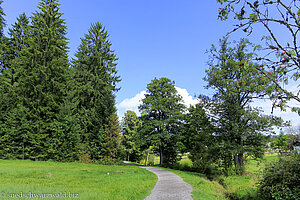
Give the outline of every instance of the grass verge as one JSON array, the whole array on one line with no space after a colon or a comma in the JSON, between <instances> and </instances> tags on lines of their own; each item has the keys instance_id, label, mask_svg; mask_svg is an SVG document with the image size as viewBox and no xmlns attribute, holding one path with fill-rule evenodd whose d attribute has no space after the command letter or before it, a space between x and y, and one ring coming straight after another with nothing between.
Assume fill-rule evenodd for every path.
<instances>
[{"instance_id":1,"label":"grass verge","mask_svg":"<svg viewBox=\"0 0 300 200\"><path fill-rule=\"evenodd\" d=\"M206 178L205 175L195 172L193 172L183 171L159 167L161 168L172 172L176 174L182 178L185 182L190 184L193 187L192 196L194 200L225 200L225 196L224 193L225 189L216 181L211 181Z\"/></svg>"}]
</instances>

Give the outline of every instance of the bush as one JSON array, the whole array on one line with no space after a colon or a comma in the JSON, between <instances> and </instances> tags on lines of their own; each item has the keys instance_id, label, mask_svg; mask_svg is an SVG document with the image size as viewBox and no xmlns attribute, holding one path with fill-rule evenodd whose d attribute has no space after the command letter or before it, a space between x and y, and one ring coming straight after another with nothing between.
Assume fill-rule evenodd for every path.
<instances>
[{"instance_id":1,"label":"bush","mask_svg":"<svg viewBox=\"0 0 300 200\"><path fill-rule=\"evenodd\" d=\"M80 153L77 155L80 163L84 163L87 164L91 163L91 157L89 153Z\"/></svg>"},{"instance_id":2,"label":"bush","mask_svg":"<svg viewBox=\"0 0 300 200\"><path fill-rule=\"evenodd\" d=\"M271 163L264 169L262 178L259 183L258 195L264 199L273 200L271 199L278 200L293 200L300 199L300 167L299 165L300 161L300 157L298 153L289 157L285 156L280 158L278 161Z\"/></svg>"}]
</instances>

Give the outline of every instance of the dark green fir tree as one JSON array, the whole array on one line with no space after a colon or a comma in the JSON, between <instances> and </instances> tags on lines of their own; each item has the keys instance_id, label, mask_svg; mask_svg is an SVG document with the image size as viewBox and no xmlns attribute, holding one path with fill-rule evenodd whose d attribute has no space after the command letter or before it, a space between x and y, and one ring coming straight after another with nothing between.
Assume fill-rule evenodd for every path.
<instances>
[{"instance_id":1,"label":"dark green fir tree","mask_svg":"<svg viewBox=\"0 0 300 200\"><path fill-rule=\"evenodd\" d=\"M120 77L117 75L116 64L117 59L114 52L111 48L111 43L108 38L109 36L106 30L99 22L91 26L87 34L81 40L81 44L76 54L76 58L73 62L73 78L74 82L73 87L73 100L76 106L76 113L77 113L81 129L81 141L82 145L81 150L85 153L90 155L92 160L98 159L102 157L103 140L106 135L106 127L108 126L110 117L116 112L115 103L115 98L114 93L119 90L115 85L120 81Z\"/></svg>"},{"instance_id":2,"label":"dark green fir tree","mask_svg":"<svg viewBox=\"0 0 300 200\"><path fill-rule=\"evenodd\" d=\"M58 0L43 0L38 4L39 11L35 12L31 18L32 23L28 40L28 47L24 48L21 53L21 61L20 66L22 70L19 77L19 95L21 99L21 103L27 110L25 118L27 122L29 131L28 138L28 154L27 158L35 160L43 160L52 159L59 160L61 156L65 155L63 142L67 136L64 134L72 134L67 132L68 129L62 126L62 109L66 107L66 103L69 65L67 54L68 51L66 33L67 28L60 12ZM72 150L77 145L69 144Z\"/></svg>"},{"instance_id":3,"label":"dark green fir tree","mask_svg":"<svg viewBox=\"0 0 300 200\"><path fill-rule=\"evenodd\" d=\"M20 99L18 95L19 85L19 76L22 69L20 68L21 58L21 52L24 47L28 47L27 41L26 37L28 37L29 25L29 20L24 13L17 18L17 22L10 28L8 33L10 37L5 39L5 43L4 48L5 53L2 58L3 62L2 77L2 90L3 88L2 97L3 103L2 112L3 116L0 133L1 137L0 150L0 154L1 158L20 158L18 159L25 158L26 137L27 131L25 116L26 110L21 104Z\"/></svg>"},{"instance_id":4,"label":"dark green fir tree","mask_svg":"<svg viewBox=\"0 0 300 200\"><path fill-rule=\"evenodd\" d=\"M0 112L0 124L1 122L2 124L3 114L3 110L5 106L4 107L3 92L4 92L3 85L3 77L4 63L3 57L4 55L4 47L5 47L3 42L4 38L3 34L3 30L5 26L5 20L4 18L5 14L4 12L1 4L4 2L0 0ZM0 125L1 127L1 124Z\"/></svg>"}]
</instances>

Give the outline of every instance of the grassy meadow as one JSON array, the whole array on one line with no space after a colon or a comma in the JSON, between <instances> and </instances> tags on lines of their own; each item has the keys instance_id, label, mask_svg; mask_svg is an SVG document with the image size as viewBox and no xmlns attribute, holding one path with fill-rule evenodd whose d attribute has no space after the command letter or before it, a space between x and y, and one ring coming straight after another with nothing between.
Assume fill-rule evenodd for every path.
<instances>
[{"instance_id":1,"label":"grassy meadow","mask_svg":"<svg viewBox=\"0 0 300 200\"><path fill-rule=\"evenodd\" d=\"M21 195L46 194L64 195L76 197L78 193L78 199L86 199L90 200L97 199L110 199L114 200L121 199L143 199L150 194L152 189L156 183L157 177L150 172L135 166L101 165L91 164L69 163L45 162L14 160L0 160L0 195L6 195L7 199L11 195ZM42 198L45 199L63 199L61 198ZM34 200L39 198L30 198Z\"/></svg>"},{"instance_id":2,"label":"grassy meadow","mask_svg":"<svg viewBox=\"0 0 300 200\"><path fill-rule=\"evenodd\" d=\"M256 195L257 184L263 168L266 163L274 161L278 159L277 154L266 154L264 160L258 161L253 159L249 159L245 167L246 173L242 176L235 175L227 176L220 176L211 181L206 178L204 174L194 172L184 171L163 168L173 172L183 178L183 180L193 186L193 190L192 194L194 200L220 200L224 199L249 200L255 200L259 198ZM181 161L178 162L182 165L192 166L192 163L187 156L183 156Z\"/></svg>"},{"instance_id":3,"label":"grassy meadow","mask_svg":"<svg viewBox=\"0 0 300 200\"><path fill-rule=\"evenodd\" d=\"M67 195L67 197L79 197L76 199L87 199L91 200L96 199L143 199L150 194L157 180L156 176L150 172L135 166L119 165L99 165L93 164L71 163L45 162L33 161L11 160L0 160L0 196L0 200L4 193L7 198L13 194L19 195L38 194L42 194ZM266 155L264 161L249 160L246 165L246 173L242 176L233 175L229 176L220 176L211 181L206 178L203 174L195 172L183 171L165 168L164 169L171 171L183 178L183 180L193 186L193 191L192 193L194 200L210 200L235 199L242 200L257 199L256 194L257 183L264 163L278 159L277 155ZM183 156L183 159L179 163L183 165L192 166L192 163L187 156ZM42 198L45 199L63 199L59 198ZM156 157L155 164L159 161ZM33 199L41 199L39 198L30 198Z\"/></svg>"}]
</instances>

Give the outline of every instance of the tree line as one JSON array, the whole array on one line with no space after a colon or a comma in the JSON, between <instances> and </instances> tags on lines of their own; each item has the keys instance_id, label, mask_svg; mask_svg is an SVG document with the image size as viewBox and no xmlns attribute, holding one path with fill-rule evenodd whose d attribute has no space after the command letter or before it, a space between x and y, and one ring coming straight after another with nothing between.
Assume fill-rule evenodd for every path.
<instances>
[{"instance_id":1,"label":"tree line","mask_svg":"<svg viewBox=\"0 0 300 200\"><path fill-rule=\"evenodd\" d=\"M218 46L213 45L209 51L210 59L204 80L208 82L206 87L214 90L214 95L209 97L200 94L198 104L189 108L183 108L180 98L173 88L166 92L167 87L174 88L174 82L166 78L154 79L147 87L147 94L140 107L141 117L137 118L131 111L127 112L123 120L123 133L130 142L124 142L127 149L128 158L134 159L137 155L137 149L144 150L147 156L150 150L160 154L160 164L172 165L179 159L178 152L189 152L194 165L205 172L215 168L223 168L225 172L232 168L240 175L243 171L243 166L248 156L259 158L264 154L265 134L270 132L273 126L282 126L289 125L280 118L270 115L263 115L260 109L250 106L255 99L267 99L271 101L272 107L271 115L274 109L285 110L290 109L300 115L298 103L291 104L290 101L299 102L299 63L300 59L298 42L300 7L298 0L283 1L261 0L255 1L241 0L216 0L220 5L218 12L218 19L225 21L231 18L236 22L231 32L221 39ZM245 39L235 42L230 42L230 33L243 31L246 37L254 33L261 37L261 44L256 45ZM256 30L259 25L266 32L261 35ZM136 121L132 127L128 122L129 119ZM144 135L144 141L139 138ZM173 102L173 108L169 102ZM137 137L131 137L134 133Z\"/></svg>"},{"instance_id":2,"label":"tree line","mask_svg":"<svg viewBox=\"0 0 300 200\"><path fill-rule=\"evenodd\" d=\"M5 14L1 6L2 2L0 0L0 59L1 63L0 84L0 159L21 159L42 160L73 161L85 156L92 160L99 160L108 158L113 159L117 158L120 153L119 148L120 144L119 127L115 104L115 94L119 89L116 85L120 80L116 67L117 58L111 47L107 32L102 24L98 22L92 25L88 31L81 39L81 43L73 59L69 62L68 49L67 27L63 15L60 11L58 0L41 0L38 6L38 10L28 17L23 13L19 16L16 22L8 29L8 36L4 35L5 19Z\"/></svg>"},{"instance_id":3,"label":"tree line","mask_svg":"<svg viewBox=\"0 0 300 200\"><path fill-rule=\"evenodd\" d=\"M273 87L272 82L265 77L257 70L253 70L252 66L258 64L251 62L255 52L255 46L246 39L242 39L238 42L230 43L227 38L222 38L218 47L214 46L210 49L211 57L206 74L207 88L214 88L215 94L210 97L203 95L198 96L199 103L188 108L184 106L183 100L175 88L175 82L165 77L153 80L147 86L147 92L139 108L142 116L138 117L134 111L127 111L122 121L123 131L123 144L129 160L134 161L138 160L151 149L151 151L160 155L160 165L172 166L180 159L182 154L188 152L195 168L203 173L209 173L215 169L221 169L225 172L233 170L240 174L243 170L247 157L262 158L264 154L267 140L266 134L270 134L274 126L281 126L286 125L281 118L263 114L260 108L252 107L251 103L255 99L266 95L266 91Z\"/></svg>"},{"instance_id":4,"label":"tree line","mask_svg":"<svg viewBox=\"0 0 300 200\"><path fill-rule=\"evenodd\" d=\"M217 168L226 171L234 169L241 174L247 157L261 158L264 154L266 137L264 133L269 133L273 126L285 125L281 118L262 114L261 110L250 105L254 100L266 97L274 101L273 107L285 108L292 97L287 90L278 88L278 81L288 84L281 76L289 74L286 70L288 66L269 71L270 65L262 64L258 56L261 46L253 44L246 39L231 43L228 37L221 38L218 46L212 45L205 79L208 88L214 89L214 96L199 95L199 104L187 108L183 105L182 98L175 89L175 82L165 77L153 79L147 86L147 92L139 108L142 116L138 117L133 111L127 111L120 127L115 105L115 94L119 89L116 84L121 80L117 73L117 58L111 47L107 32L101 23L94 23L83 37L74 59L68 59L68 40L66 36L67 27L60 11L58 0L41 0L37 10L30 18L22 13L8 31L8 37L3 32L5 25L5 15L0 5L0 61L1 66L0 79L0 157L6 159L18 159L72 161L106 160L123 159L137 161L144 155L147 159L152 152L160 156L160 164L172 166L179 160L182 153L189 152L195 167L205 173ZM228 16L225 8L220 11L220 18ZM295 72L293 76L297 79L299 73ZM280 93L274 98L274 91Z\"/></svg>"}]
</instances>

